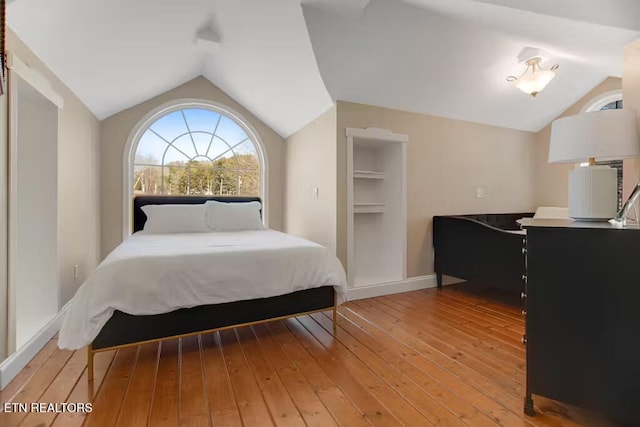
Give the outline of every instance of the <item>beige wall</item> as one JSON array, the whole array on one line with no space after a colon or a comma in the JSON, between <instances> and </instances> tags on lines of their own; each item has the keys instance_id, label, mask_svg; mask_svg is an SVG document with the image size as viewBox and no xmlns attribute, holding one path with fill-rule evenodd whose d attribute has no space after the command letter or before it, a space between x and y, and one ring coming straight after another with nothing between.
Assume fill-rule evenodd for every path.
<instances>
[{"instance_id":1,"label":"beige wall","mask_svg":"<svg viewBox=\"0 0 640 427\"><path fill-rule=\"evenodd\" d=\"M572 164L549 164L548 159L549 145L551 129L550 123L546 127L536 134L535 167L536 206L555 206L564 207L568 206L568 172L575 166ZM558 117L562 117L580 113L583 108L598 96L606 92L621 89L622 85L621 79L615 78L608 78L592 90Z\"/></svg>"},{"instance_id":2,"label":"beige wall","mask_svg":"<svg viewBox=\"0 0 640 427\"><path fill-rule=\"evenodd\" d=\"M337 187L336 154L336 107L332 108L291 136L286 141L286 188L284 229L288 233L300 236L318 243L336 252L336 191ZM317 187L317 197L315 192Z\"/></svg>"},{"instance_id":3,"label":"beige wall","mask_svg":"<svg viewBox=\"0 0 640 427\"><path fill-rule=\"evenodd\" d=\"M640 39L625 48L622 86L624 101L624 108L629 108L636 109L640 117ZM633 189L640 180L640 159L630 159L624 161L623 172L624 170L623 185L623 200L627 199Z\"/></svg>"},{"instance_id":4,"label":"beige wall","mask_svg":"<svg viewBox=\"0 0 640 427\"><path fill-rule=\"evenodd\" d=\"M268 215L270 228L282 229L283 190L284 186L283 172L284 164L284 140L266 125L233 99L203 77L199 77L142 103L114 115L101 122L101 147L100 152L101 178L102 254L103 258L121 242L123 226L123 153L131 132L141 119L150 112L161 105L177 99L192 98L214 101L228 106L243 116L256 130L266 149L268 160Z\"/></svg>"},{"instance_id":5,"label":"beige wall","mask_svg":"<svg viewBox=\"0 0 640 427\"><path fill-rule=\"evenodd\" d=\"M371 127L387 128L394 132L409 135L407 175L408 215L408 277L414 277L433 273L432 233L431 226L433 216L443 214L460 214L490 212L525 212L534 209L534 167L535 139L532 133L389 109L346 102L337 102L338 214L338 256L345 263L346 258L346 127L366 128ZM483 187L486 191L486 198L476 198L476 187Z\"/></svg>"},{"instance_id":6,"label":"beige wall","mask_svg":"<svg viewBox=\"0 0 640 427\"><path fill-rule=\"evenodd\" d=\"M51 82L53 89L64 98L64 107L59 111L58 158L53 160L58 162L58 250L61 291L61 304L65 303L72 297L79 286L99 262L100 231L99 186L99 121L88 109L37 57L10 29L7 34L7 48L18 56L21 60L39 72ZM76 281L73 277L73 267L76 263L80 266L80 276Z\"/></svg>"}]
</instances>

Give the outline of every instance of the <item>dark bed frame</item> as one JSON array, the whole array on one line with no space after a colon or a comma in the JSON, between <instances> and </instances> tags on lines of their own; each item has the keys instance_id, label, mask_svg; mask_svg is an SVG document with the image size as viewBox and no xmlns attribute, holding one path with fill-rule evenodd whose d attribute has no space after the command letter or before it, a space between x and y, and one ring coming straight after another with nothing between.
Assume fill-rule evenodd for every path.
<instances>
[{"instance_id":1,"label":"dark bed frame","mask_svg":"<svg viewBox=\"0 0 640 427\"><path fill-rule=\"evenodd\" d=\"M155 315L132 315L116 310L95 339L87 348L88 354L88 380L93 381L93 362L95 353L110 350L139 345L143 343L161 341L260 323L333 309L333 326L335 334L337 318L337 304L335 291L332 286L324 286L272 297L198 306ZM213 196L209 197L189 196L136 196L133 201L133 233L142 230L147 219L140 207L152 204L202 204L209 200L233 203L260 201L258 197L233 197Z\"/></svg>"}]
</instances>

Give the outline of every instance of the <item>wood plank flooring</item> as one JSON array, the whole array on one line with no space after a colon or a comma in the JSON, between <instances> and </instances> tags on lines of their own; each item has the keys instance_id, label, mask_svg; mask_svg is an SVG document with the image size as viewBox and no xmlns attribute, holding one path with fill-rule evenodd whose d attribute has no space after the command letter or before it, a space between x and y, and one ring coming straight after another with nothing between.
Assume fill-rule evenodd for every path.
<instances>
[{"instance_id":1,"label":"wood plank flooring","mask_svg":"<svg viewBox=\"0 0 640 427\"><path fill-rule=\"evenodd\" d=\"M35 402L93 402L92 413L0 413L0 426L305 426L541 426L614 425L603 418L535 396L538 416L526 417L522 411L525 376L525 349L520 341L524 326L518 301L504 301L469 284L446 287L442 292L432 289L350 302L340 307L338 332L334 337L330 312L204 335L97 354L95 362L95 382L86 382L86 351L59 351L52 339L0 395L0 402L28 403Z\"/></svg>"}]
</instances>

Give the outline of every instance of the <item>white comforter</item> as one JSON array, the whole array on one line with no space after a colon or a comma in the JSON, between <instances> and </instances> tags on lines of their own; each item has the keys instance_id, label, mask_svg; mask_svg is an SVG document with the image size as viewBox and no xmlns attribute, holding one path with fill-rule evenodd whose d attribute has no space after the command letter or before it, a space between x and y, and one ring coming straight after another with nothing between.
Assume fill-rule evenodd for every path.
<instances>
[{"instance_id":1,"label":"white comforter","mask_svg":"<svg viewBox=\"0 0 640 427\"><path fill-rule=\"evenodd\" d=\"M77 349L90 344L116 309L133 315L147 315L164 313L181 308L274 296L310 288L330 285L336 288L339 303L344 300L346 287L345 273L338 259L325 248L310 241L271 230L233 232L157 234L137 233L128 238L111 253L88 278L76 293L66 314L59 334L58 344L60 348Z\"/></svg>"}]
</instances>

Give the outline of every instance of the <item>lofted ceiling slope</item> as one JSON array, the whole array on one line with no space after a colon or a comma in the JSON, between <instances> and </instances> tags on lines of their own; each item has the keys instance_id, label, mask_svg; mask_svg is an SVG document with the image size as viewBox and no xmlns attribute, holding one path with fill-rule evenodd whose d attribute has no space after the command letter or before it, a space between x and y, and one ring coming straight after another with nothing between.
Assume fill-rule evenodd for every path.
<instances>
[{"instance_id":1,"label":"lofted ceiling slope","mask_svg":"<svg viewBox=\"0 0 640 427\"><path fill-rule=\"evenodd\" d=\"M609 26L541 13L555 10L542 8L543 2L539 2L537 12L513 7L524 2L500 0L411 0L397 1L371 0L360 16L356 17L333 13L321 8L305 5L303 9L319 68L329 92L333 98L530 131L538 131L610 75L621 78L623 46L640 36L637 30ZM528 46L542 48L551 55L545 66L560 64L556 78L534 99L516 89L504 80L507 75L520 75L525 68L516 62L519 51ZM630 11L616 9L618 17L622 18ZM622 2L597 0L600 5ZM571 0L554 0L556 4L576 2ZM602 21L617 22L612 14ZM581 3L594 5L595 1L585 0ZM628 26L629 22L623 19L620 25ZM509 3L512 8L497 4ZM640 11L640 1L634 10Z\"/></svg>"},{"instance_id":2,"label":"lofted ceiling slope","mask_svg":"<svg viewBox=\"0 0 640 427\"><path fill-rule=\"evenodd\" d=\"M8 7L8 25L101 120L199 76L203 75L235 99L282 136L289 135L331 107L332 101L325 88L316 65L299 2L288 0L179 0L15 0ZM219 38L219 43L196 43L197 33Z\"/></svg>"},{"instance_id":3,"label":"lofted ceiling slope","mask_svg":"<svg viewBox=\"0 0 640 427\"><path fill-rule=\"evenodd\" d=\"M101 120L201 75L213 82L285 138L328 109L335 100L351 101L530 131L539 130L608 76L621 76L623 46L640 36L640 0L377 0L10 0L7 23L17 34ZM535 100L506 83L505 76L523 72L515 57L526 46L540 47L551 54L547 65L559 63L558 75Z\"/></svg>"}]
</instances>

